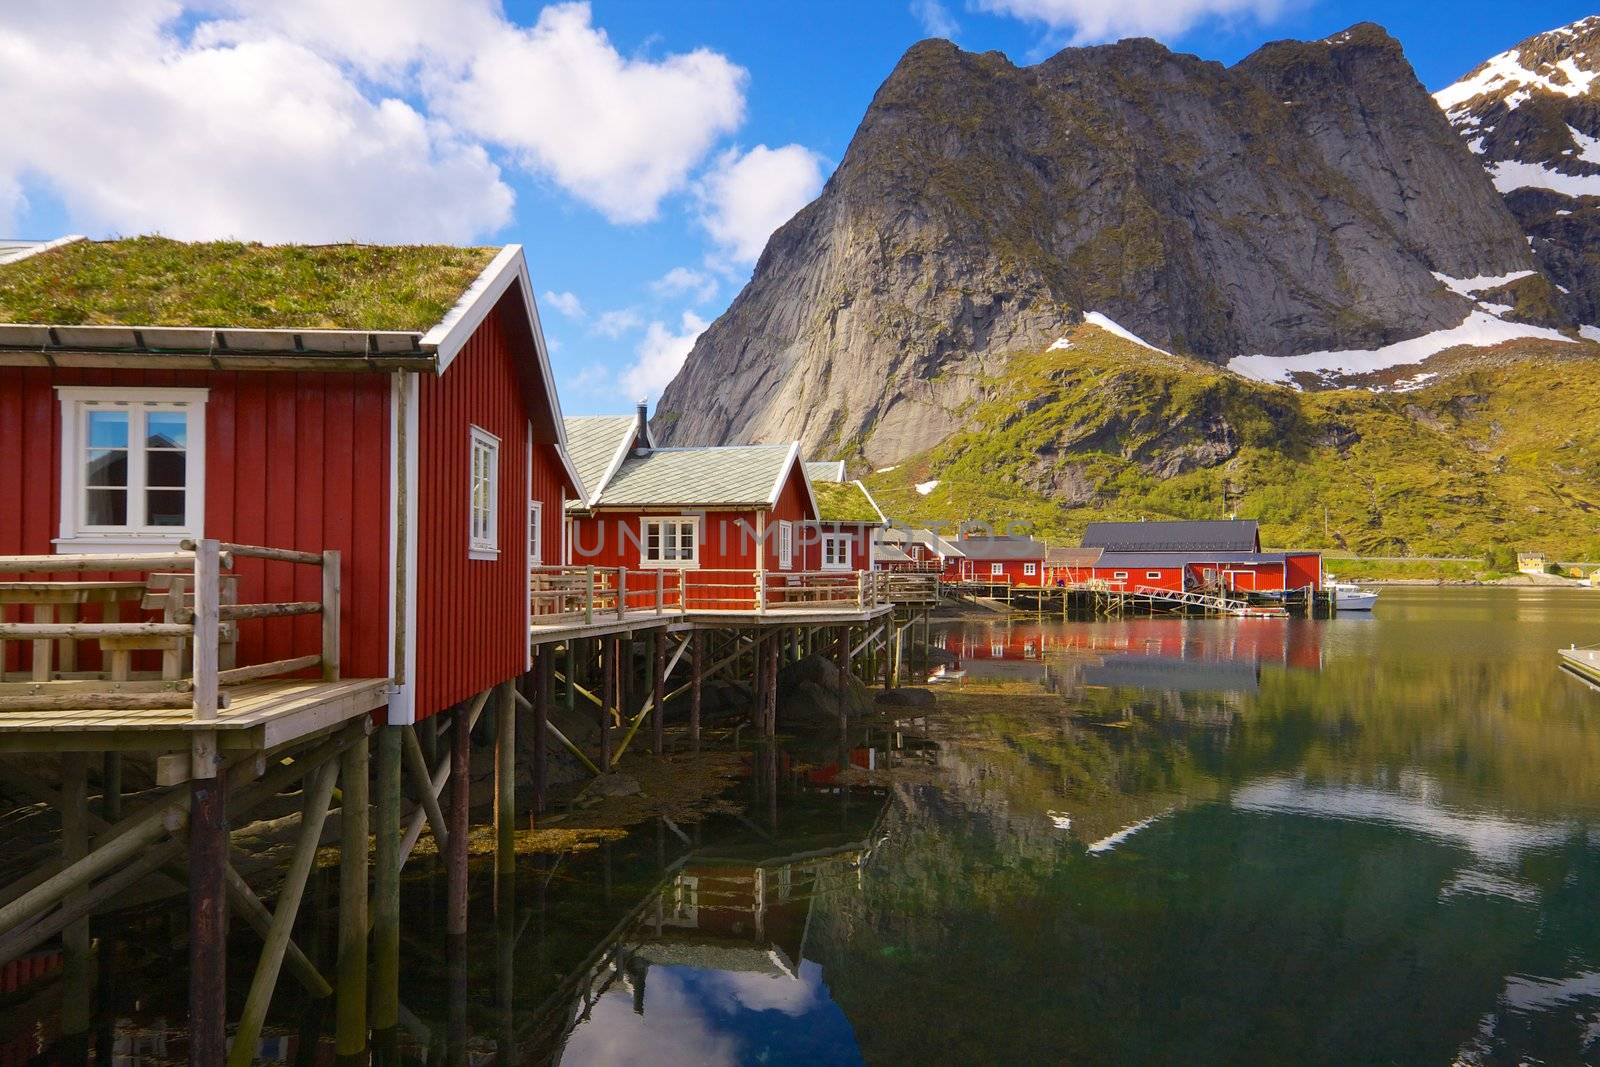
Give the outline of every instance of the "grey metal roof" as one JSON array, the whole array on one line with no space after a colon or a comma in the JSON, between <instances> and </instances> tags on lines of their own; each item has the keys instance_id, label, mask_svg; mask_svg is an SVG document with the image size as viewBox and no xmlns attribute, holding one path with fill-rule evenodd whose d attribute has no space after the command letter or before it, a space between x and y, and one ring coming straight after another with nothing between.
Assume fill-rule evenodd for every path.
<instances>
[{"instance_id":1,"label":"grey metal roof","mask_svg":"<svg viewBox=\"0 0 1600 1067\"><path fill-rule=\"evenodd\" d=\"M950 558L960 558L965 554L953 543L943 538L926 528L910 529L903 527L890 527L884 534L889 540L903 544L919 544L942 556Z\"/></svg>"},{"instance_id":2,"label":"grey metal roof","mask_svg":"<svg viewBox=\"0 0 1600 1067\"><path fill-rule=\"evenodd\" d=\"M805 461L804 466L808 477L813 481L844 482L846 478L845 461Z\"/></svg>"},{"instance_id":3,"label":"grey metal roof","mask_svg":"<svg viewBox=\"0 0 1600 1067\"><path fill-rule=\"evenodd\" d=\"M1089 522L1081 542L1084 547L1098 547L1109 551L1190 551L1194 550L1252 552L1261 549L1257 520L1200 520L1194 521L1114 522Z\"/></svg>"},{"instance_id":4,"label":"grey metal roof","mask_svg":"<svg viewBox=\"0 0 1600 1067\"><path fill-rule=\"evenodd\" d=\"M1044 560L1047 547L1042 543L1026 537L999 536L990 538L961 538L954 543L966 557L981 560Z\"/></svg>"},{"instance_id":5,"label":"grey metal roof","mask_svg":"<svg viewBox=\"0 0 1600 1067\"><path fill-rule=\"evenodd\" d=\"M793 445L784 444L655 449L645 456L629 455L595 502L596 507L635 506L764 506L769 503L796 450Z\"/></svg>"},{"instance_id":6,"label":"grey metal roof","mask_svg":"<svg viewBox=\"0 0 1600 1067\"><path fill-rule=\"evenodd\" d=\"M564 419L569 454L583 484L583 491L586 498L597 488L601 479L626 441L634 434L637 424L635 416L617 415L573 416Z\"/></svg>"},{"instance_id":7,"label":"grey metal roof","mask_svg":"<svg viewBox=\"0 0 1600 1067\"><path fill-rule=\"evenodd\" d=\"M1171 568L1191 564L1269 563L1274 564L1285 562L1285 553L1195 551L1134 551L1122 552L1104 551L1094 566L1102 568L1112 567L1127 568L1149 567L1154 568Z\"/></svg>"},{"instance_id":8,"label":"grey metal roof","mask_svg":"<svg viewBox=\"0 0 1600 1067\"><path fill-rule=\"evenodd\" d=\"M901 548L897 544L880 540L874 543L873 551L874 559L879 562L886 562L905 563L914 562L910 556Z\"/></svg>"},{"instance_id":9,"label":"grey metal roof","mask_svg":"<svg viewBox=\"0 0 1600 1067\"><path fill-rule=\"evenodd\" d=\"M1101 557L1102 550L1098 548L1047 547L1046 561L1052 564L1067 566L1091 566Z\"/></svg>"}]
</instances>

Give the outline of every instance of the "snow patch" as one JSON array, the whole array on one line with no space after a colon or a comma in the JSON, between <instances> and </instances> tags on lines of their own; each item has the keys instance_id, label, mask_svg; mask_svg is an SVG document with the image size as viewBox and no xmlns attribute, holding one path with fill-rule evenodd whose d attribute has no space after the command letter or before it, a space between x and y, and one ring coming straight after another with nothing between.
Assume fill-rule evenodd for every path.
<instances>
[{"instance_id":1,"label":"snow patch","mask_svg":"<svg viewBox=\"0 0 1600 1067\"><path fill-rule=\"evenodd\" d=\"M1477 276L1466 279L1455 278L1438 272L1432 272L1434 277L1452 291L1462 296L1469 297L1476 292L1502 286L1521 278L1533 275L1535 270L1526 269L1497 276Z\"/></svg>"},{"instance_id":2,"label":"snow patch","mask_svg":"<svg viewBox=\"0 0 1600 1067\"><path fill-rule=\"evenodd\" d=\"M1118 337L1164 355L1172 355L1167 351L1149 343L1100 312L1087 312L1084 317L1086 323L1096 326Z\"/></svg>"},{"instance_id":3,"label":"snow patch","mask_svg":"<svg viewBox=\"0 0 1600 1067\"><path fill-rule=\"evenodd\" d=\"M1073 348L1070 339L1066 337L1062 337L1057 339L1049 345L1046 351L1053 351Z\"/></svg>"},{"instance_id":4,"label":"snow patch","mask_svg":"<svg viewBox=\"0 0 1600 1067\"><path fill-rule=\"evenodd\" d=\"M1583 339L1591 341L1600 342L1600 326L1586 325L1579 326L1579 334Z\"/></svg>"},{"instance_id":5,"label":"snow patch","mask_svg":"<svg viewBox=\"0 0 1600 1067\"><path fill-rule=\"evenodd\" d=\"M887 473L896 470L898 465L892 465L876 469L875 473Z\"/></svg>"},{"instance_id":6,"label":"snow patch","mask_svg":"<svg viewBox=\"0 0 1600 1067\"><path fill-rule=\"evenodd\" d=\"M1061 830L1070 830L1072 821L1068 813L1049 810L1045 813L1054 827Z\"/></svg>"},{"instance_id":7,"label":"snow patch","mask_svg":"<svg viewBox=\"0 0 1600 1067\"><path fill-rule=\"evenodd\" d=\"M1528 90L1538 90L1568 97L1584 96L1600 72L1583 70L1568 56L1554 66L1565 78L1560 82L1522 65L1520 51L1513 48L1490 58L1474 74L1435 93L1434 97L1439 107L1448 112L1482 95L1514 87L1520 90L1511 94L1506 101L1507 108L1514 109L1532 96Z\"/></svg>"},{"instance_id":8,"label":"snow patch","mask_svg":"<svg viewBox=\"0 0 1600 1067\"><path fill-rule=\"evenodd\" d=\"M1473 310L1458 326L1440 330L1371 350L1324 351L1284 357L1261 355L1238 356L1228 361L1227 368L1245 377L1264 382L1288 384L1295 373L1334 374L1362 374L1420 362L1446 349L1460 345L1487 346L1524 338L1566 341L1572 340L1554 329L1504 321L1481 310Z\"/></svg>"},{"instance_id":9,"label":"snow patch","mask_svg":"<svg viewBox=\"0 0 1600 1067\"><path fill-rule=\"evenodd\" d=\"M1479 307L1497 317L1502 317L1507 313L1513 310L1512 305L1507 305L1485 301L1479 301Z\"/></svg>"},{"instance_id":10,"label":"snow patch","mask_svg":"<svg viewBox=\"0 0 1600 1067\"><path fill-rule=\"evenodd\" d=\"M1518 161L1503 161L1489 164L1487 168L1497 190L1505 194L1519 188L1544 188L1570 196L1600 196L1600 174L1576 175L1563 173L1541 164Z\"/></svg>"},{"instance_id":11,"label":"snow patch","mask_svg":"<svg viewBox=\"0 0 1600 1067\"><path fill-rule=\"evenodd\" d=\"M931 493L940 483L938 479L935 479L915 484L914 488L919 494L925 496Z\"/></svg>"}]
</instances>

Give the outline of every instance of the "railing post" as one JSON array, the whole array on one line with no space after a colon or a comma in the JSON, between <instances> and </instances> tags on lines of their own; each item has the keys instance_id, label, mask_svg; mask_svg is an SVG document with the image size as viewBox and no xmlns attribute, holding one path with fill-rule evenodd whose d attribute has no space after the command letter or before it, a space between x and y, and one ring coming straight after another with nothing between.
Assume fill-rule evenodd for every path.
<instances>
[{"instance_id":1,"label":"railing post","mask_svg":"<svg viewBox=\"0 0 1600 1067\"><path fill-rule=\"evenodd\" d=\"M619 566L617 581L617 619L624 619L626 615L627 593L627 584L628 568Z\"/></svg>"},{"instance_id":2,"label":"railing post","mask_svg":"<svg viewBox=\"0 0 1600 1067\"><path fill-rule=\"evenodd\" d=\"M218 707L219 599L220 589L219 541L206 539L196 543L194 561L195 601L192 662L193 706L195 717L201 720L216 719Z\"/></svg>"},{"instance_id":3,"label":"railing post","mask_svg":"<svg viewBox=\"0 0 1600 1067\"><path fill-rule=\"evenodd\" d=\"M593 565L588 565L586 569L585 623L593 623L593 617L595 594L595 569Z\"/></svg>"},{"instance_id":4,"label":"railing post","mask_svg":"<svg viewBox=\"0 0 1600 1067\"><path fill-rule=\"evenodd\" d=\"M756 609L758 614L764 614L766 609L766 598L765 573L758 569L755 574Z\"/></svg>"},{"instance_id":5,"label":"railing post","mask_svg":"<svg viewBox=\"0 0 1600 1067\"><path fill-rule=\"evenodd\" d=\"M341 553L335 549L322 552L322 676L324 681L338 681L340 676Z\"/></svg>"},{"instance_id":6,"label":"railing post","mask_svg":"<svg viewBox=\"0 0 1600 1067\"><path fill-rule=\"evenodd\" d=\"M857 580L856 601L858 609L865 609L866 595L867 572L863 571L857 573Z\"/></svg>"}]
</instances>

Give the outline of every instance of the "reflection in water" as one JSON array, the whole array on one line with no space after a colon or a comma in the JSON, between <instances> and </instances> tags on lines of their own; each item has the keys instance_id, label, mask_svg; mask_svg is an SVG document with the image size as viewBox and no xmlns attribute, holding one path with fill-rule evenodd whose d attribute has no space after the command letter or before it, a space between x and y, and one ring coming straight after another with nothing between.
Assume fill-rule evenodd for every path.
<instances>
[{"instance_id":1,"label":"reflection in water","mask_svg":"<svg viewBox=\"0 0 1600 1067\"><path fill-rule=\"evenodd\" d=\"M745 1064L750 1063L1570 1063L1600 1058L1600 709L1595 694L1554 669L1552 649L1592 635L1593 595L1555 592L1390 590L1374 619L954 623L933 635L961 698L918 718L875 724L817 752L800 743L752 752L739 810L687 827L662 819L594 852L525 859L505 896L482 876L466 944L443 943L443 880L425 865L407 882L401 1063ZM181 1017L181 922L152 912L108 933L119 982L100 1015L129 1063L181 1058L185 1048L164 1020ZM307 1005L291 996L263 1060L308 1063L327 1046L317 1026L294 1033ZM58 1001L0 1014L4 1051L48 1049Z\"/></svg>"}]
</instances>

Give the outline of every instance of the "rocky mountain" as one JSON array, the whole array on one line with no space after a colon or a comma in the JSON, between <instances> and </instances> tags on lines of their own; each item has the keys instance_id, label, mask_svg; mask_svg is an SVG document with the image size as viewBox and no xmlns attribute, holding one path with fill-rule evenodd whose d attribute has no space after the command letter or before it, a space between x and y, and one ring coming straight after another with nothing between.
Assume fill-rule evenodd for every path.
<instances>
[{"instance_id":1,"label":"rocky mountain","mask_svg":"<svg viewBox=\"0 0 1600 1067\"><path fill-rule=\"evenodd\" d=\"M774 234L746 288L699 340L659 405L656 428L676 443L801 438L813 453L882 466L925 452L963 427L1015 355L1044 351L1088 315L1148 342L1133 354L1162 350L1268 379L1321 385L1396 362L1413 363L1451 344L1503 342L1524 335L1560 343L1575 324L1492 181L1418 81L1396 41L1376 25L1362 24L1321 42L1273 42L1231 67L1174 52L1149 39L1067 50L1034 66L1017 66L998 53L970 54L943 40L910 48L876 94L847 152L820 197Z\"/></svg>"},{"instance_id":2,"label":"rocky mountain","mask_svg":"<svg viewBox=\"0 0 1600 1067\"><path fill-rule=\"evenodd\" d=\"M1600 16L1594 16L1532 37L1485 62L1434 97L1484 167L1529 238L1540 267L1559 288L1560 303L1569 316L1584 324L1600 323Z\"/></svg>"}]
</instances>

